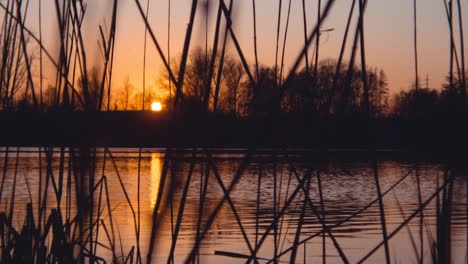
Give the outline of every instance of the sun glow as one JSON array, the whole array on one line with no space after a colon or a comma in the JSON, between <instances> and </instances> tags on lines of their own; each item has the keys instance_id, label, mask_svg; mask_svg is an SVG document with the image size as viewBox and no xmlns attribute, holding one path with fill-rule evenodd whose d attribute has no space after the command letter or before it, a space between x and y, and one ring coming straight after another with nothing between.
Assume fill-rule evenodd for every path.
<instances>
[{"instance_id":1,"label":"sun glow","mask_svg":"<svg viewBox=\"0 0 468 264\"><path fill-rule=\"evenodd\" d=\"M160 112L162 109L162 104L160 102L156 101L152 103L151 106L151 110L155 112Z\"/></svg>"}]
</instances>

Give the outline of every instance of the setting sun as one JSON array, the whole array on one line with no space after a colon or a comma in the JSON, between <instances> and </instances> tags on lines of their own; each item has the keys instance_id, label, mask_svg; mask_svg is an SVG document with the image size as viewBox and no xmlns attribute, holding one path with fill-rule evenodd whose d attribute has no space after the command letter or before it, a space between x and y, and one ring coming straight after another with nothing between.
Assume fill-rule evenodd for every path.
<instances>
[{"instance_id":1,"label":"setting sun","mask_svg":"<svg viewBox=\"0 0 468 264\"><path fill-rule=\"evenodd\" d=\"M161 103L156 101L157 102L153 102L151 105L151 110L155 112L158 112L162 110L162 105Z\"/></svg>"}]
</instances>

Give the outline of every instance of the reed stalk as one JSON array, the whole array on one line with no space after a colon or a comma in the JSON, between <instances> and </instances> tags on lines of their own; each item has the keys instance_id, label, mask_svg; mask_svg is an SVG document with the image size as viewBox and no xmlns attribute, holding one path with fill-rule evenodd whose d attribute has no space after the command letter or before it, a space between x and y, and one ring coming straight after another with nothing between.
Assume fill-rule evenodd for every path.
<instances>
[{"instance_id":1,"label":"reed stalk","mask_svg":"<svg viewBox=\"0 0 468 264\"><path fill-rule=\"evenodd\" d=\"M283 76L284 62L285 55L286 49L286 44L288 33L290 17L291 9L291 0L289 0L289 2L287 12L286 22L284 36L282 47L281 60L281 62L279 74L279 83L281 84Z\"/></svg>"},{"instance_id":2,"label":"reed stalk","mask_svg":"<svg viewBox=\"0 0 468 264\"><path fill-rule=\"evenodd\" d=\"M194 261L195 257L195 253L199 250L200 243L205 237L207 233L217 216L219 211L223 206L226 201L227 197L225 195L217 204L217 205L213 211L207 219L202 232L198 235L194 246L185 261L186 263ZM231 193L233 189L239 181L249 162L250 158L250 152L246 154L238 168L235 175L228 188L225 189L227 194Z\"/></svg>"},{"instance_id":3,"label":"reed stalk","mask_svg":"<svg viewBox=\"0 0 468 264\"><path fill-rule=\"evenodd\" d=\"M275 58L275 64L274 68L275 72L275 83L279 88L278 77L278 59L279 47L279 43L281 24L282 5L282 0L279 0L278 5L278 16L277 20L276 39Z\"/></svg>"},{"instance_id":4,"label":"reed stalk","mask_svg":"<svg viewBox=\"0 0 468 264\"><path fill-rule=\"evenodd\" d=\"M198 0L192 0L192 3L190 15L189 22L186 33L185 38L182 55L179 69L179 75L177 84L175 97L174 104L174 108L182 102L183 97L183 93L182 89L185 76L185 70L188 56L193 27L196 12L198 3Z\"/></svg>"},{"instance_id":5,"label":"reed stalk","mask_svg":"<svg viewBox=\"0 0 468 264\"><path fill-rule=\"evenodd\" d=\"M466 107L466 82L465 61L465 54L464 39L463 18L462 9L460 0L457 0L457 1L459 28L460 47L461 55L460 53L461 59L461 81L460 79L461 85L461 93L463 101L463 107Z\"/></svg>"},{"instance_id":6,"label":"reed stalk","mask_svg":"<svg viewBox=\"0 0 468 264\"><path fill-rule=\"evenodd\" d=\"M255 71L257 79L258 82L259 74L259 62L258 57L257 38L257 27L256 8L256 0L252 0L253 21L253 23L254 43L253 41L254 49L255 67Z\"/></svg>"},{"instance_id":7,"label":"reed stalk","mask_svg":"<svg viewBox=\"0 0 468 264\"><path fill-rule=\"evenodd\" d=\"M417 24L417 0L414 0L413 3L413 8L414 28L414 60L415 80L415 89L418 90L419 88L419 80L418 61L418 51Z\"/></svg>"},{"instance_id":8,"label":"reed stalk","mask_svg":"<svg viewBox=\"0 0 468 264\"><path fill-rule=\"evenodd\" d=\"M214 73L218 47L218 42L220 30L221 23L222 11L221 5L219 5L216 20L215 32L212 49L212 53L208 70L208 74L207 78L205 82L206 87L205 90L203 104L204 102L204 110L208 112L209 106L209 100L211 93L212 80Z\"/></svg>"},{"instance_id":9,"label":"reed stalk","mask_svg":"<svg viewBox=\"0 0 468 264\"><path fill-rule=\"evenodd\" d=\"M315 52L314 75L314 81L316 87L318 83L318 74L319 54L320 41L321 29L321 0L318 0L317 3L317 22L318 32L315 39L316 40L315 45Z\"/></svg>"},{"instance_id":10,"label":"reed stalk","mask_svg":"<svg viewBox=\"0 0 468 264\"><path fill-rule=\"evenodd\" d=\"M220 55L218 69L216 79L214 96L213 101L213 111L216 112L217 110L219 94L221 86L221 81L223 70L225 54L226 52L227 40L229 29L229 23L228 19L225 19L225 25L223 43L222 50ZM228 18L229 16L230 18L233 7L233 2L235 1L230 1L228 11Z\"/></svg>"},{"instance_id":11,"label":"reed stalk","mask_svg":"<svg viewBox=\"0 0 468 264\"><path fill-rule=\"evenodd\" d=\"M387 236L386 240L385 240L381 242L376 246L367 254L356 263L363 263L371 256L383 245L386 243L393 237L413 219L419 215L420 211L424 210L425 207L435 198L449 185L452 180L451 178L447 178L443 185L437 189L437 191L433 194L417 209L402 223ZM440 263L446 263L444 259L444 261Z\"/></svg>"}]
</instances>

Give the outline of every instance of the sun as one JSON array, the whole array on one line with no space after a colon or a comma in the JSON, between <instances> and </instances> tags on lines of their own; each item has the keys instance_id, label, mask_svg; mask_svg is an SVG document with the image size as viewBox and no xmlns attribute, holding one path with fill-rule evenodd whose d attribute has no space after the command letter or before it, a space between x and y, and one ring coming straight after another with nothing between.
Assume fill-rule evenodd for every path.
<instances>
[{"instance_id":1,"label":"sun","mask_svg":"<svg viewBox=\"0 0 468 264\"><path fill-rule=\"evenodd\" d=\"M161 102L157 101L156 101L152 103L151 106L151 111L158 112L160 112L162 110L162 106Z\"/></svg>"}]
</instances>

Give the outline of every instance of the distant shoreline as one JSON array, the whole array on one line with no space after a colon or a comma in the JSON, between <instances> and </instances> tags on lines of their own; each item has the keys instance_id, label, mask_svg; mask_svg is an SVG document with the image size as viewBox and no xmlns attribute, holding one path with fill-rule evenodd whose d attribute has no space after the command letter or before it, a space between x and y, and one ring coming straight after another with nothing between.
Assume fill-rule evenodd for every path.
<instances>
[{"instance_id":1,"label":"distant shoreline","mask_svg":"<svg viewBox=\"0 0 468 264\"><path fill-rule=\"evenodd\" d=\"M134 147L155 148L204 148L230 150L255 148L261 150L273 149L277 151L283 149L300 152L366 152L370 150L381 152L409 151L434 152L459 152L468 147L468 125L465 118L435 118L431 120L400 120L388 118L373 120L369 122L361 119L321 120L291 115L274 118L233 118L222 116L188 113L175 116L168 113L158 113L135 111L110 112L34 113L0 113L0 123L3 127L0 131L0 145L29 147L46 146L66 146L77 147L84 146L130 148Z\"/></svg>"}]
</instances>

